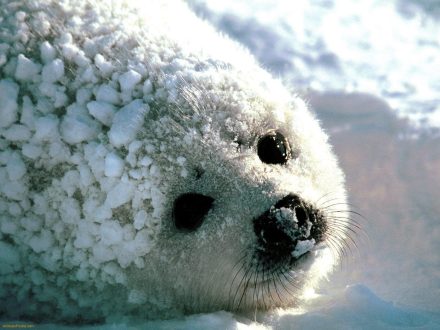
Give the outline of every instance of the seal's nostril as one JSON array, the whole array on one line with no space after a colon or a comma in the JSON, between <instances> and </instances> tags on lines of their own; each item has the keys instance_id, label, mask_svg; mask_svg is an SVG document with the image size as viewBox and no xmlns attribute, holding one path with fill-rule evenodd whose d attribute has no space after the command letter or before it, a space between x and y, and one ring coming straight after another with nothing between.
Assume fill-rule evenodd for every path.
<instances>
[{"instance_id":1,"label":"seal's nostril","mask_svg":"<svg viewBox=\"0 0 440 330\"><path fill-rule=\"evenodd\" d=\"M307 211L302 206L298 206L294 208L295 214L295 215L298 222L298 227L301 227L307 224L308 216Z\"/></svg>"},{"instance_id":2,"label":"seal's nostril","mask_svg":"<svg viewBox=\"0 0 440 330\"><path fill-rule=\"evenodd\" d=\"M173 220L175 225L177 229L184 231L193 231L197 229L203 222L204 218L208 212L212 207L214 200L212 197L206 196L201 194L193 193L188 193L180 195L174 202L173 211Z\"/></svg>"},{"instance_id":3,"label":"seal's nostril","mask_svg":"<svg viewBox=\"0 0 440 330\"><path fill-rule=\"evenodd\" d=\"M254 229L257 236L261 243L268 246L288 245L291 241L290 237L286 233L282 228L278 227L276 222L269 219L264 219L266 220L264 224L260 224L260 226L255 226Z\"/></svg>"}]
</instances>

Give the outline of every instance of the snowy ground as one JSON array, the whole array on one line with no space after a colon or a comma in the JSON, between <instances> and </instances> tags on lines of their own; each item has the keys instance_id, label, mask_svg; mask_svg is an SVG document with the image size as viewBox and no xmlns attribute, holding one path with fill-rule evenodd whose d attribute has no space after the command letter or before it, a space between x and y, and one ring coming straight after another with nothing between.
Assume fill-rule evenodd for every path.
<instances>
[{"instance_id":1,"label":"snowy ground","mask_svg":"<svg viewBox=\"0 0 440 330\"><path fill-rule=\"evenodd\" d=\"M209 20L225 33L245 44L266 68L293 85L309 102L318 114L332 141L346 173L352 204L367 219L357 218L364 229L352 254L346 257L341 267L317 292L310 305L301 310L278 311L267 315L256 315L254 319L223 312L190 316L185 319L135 324L120 323L114 325L87 327L94 329L330 329L440 329L440 205L440 154L438 129L440 125L440 77L437 72L440 67L440 4L438 0L353 1L349 0L284 0L223 1L193 0L192 4L199 14ZM46 324L45 329L61 329Z\"/></svg>"}]
</instances>

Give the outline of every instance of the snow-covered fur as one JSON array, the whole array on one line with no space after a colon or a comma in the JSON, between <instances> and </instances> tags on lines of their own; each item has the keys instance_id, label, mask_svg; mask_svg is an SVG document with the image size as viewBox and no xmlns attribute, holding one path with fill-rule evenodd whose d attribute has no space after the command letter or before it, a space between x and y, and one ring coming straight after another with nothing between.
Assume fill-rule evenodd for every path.
<instances>
[{"instance_id":1,"label":"snow-covered fur","mask_svg":"<svg viewBox=\"0 0 440 330\"><path fill-rule=\"evenodd\" d=\"M322 130L303 102L258 65L253 57L239 45L223 36L193 14L184 3L178 1L0 0L0 318L80 322L99 322L126 315L148 318L164 318L186 313L225 309L250 309L289 305L296 301L304 288L312 285L335 264L344 228L339 220L331 251L325 245L305 248L314 256L310 262L299 263L290 274L301 274L301 281L283 284L275 294L270 288L251 291L243 261L256 242L252 221L282 197L293 193L317 207L321 204L332 210L331 200L345 201L344 179ZM173 222L173 203L178 196L189 191L213 197L214 205L198 230L192 232L178 231ZM284 133L295 156L283 165L264 164L256 153L258 138L274 129ZM235 293L248 290L252 293L243 294L241 304L231 304Z\"/></svg>"}]
</instances>

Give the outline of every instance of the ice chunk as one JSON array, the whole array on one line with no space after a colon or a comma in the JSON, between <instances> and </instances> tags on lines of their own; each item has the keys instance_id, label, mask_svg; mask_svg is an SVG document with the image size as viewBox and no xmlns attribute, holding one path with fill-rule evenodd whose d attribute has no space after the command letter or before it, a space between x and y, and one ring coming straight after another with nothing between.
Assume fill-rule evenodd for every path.
<instances>
[{"instance_id":1,"label":"ice chunk","mask_svg":"<svg viewBox=\"0 0 440 330\"><path fill-rule=\"evenodd\" d=\"M34 129L35 125L34 120L34 106L29 96L24 96L23 99L22 113L21 114L20 122L25 125L30 129Z\"/></svg>"},{"instance_id":2,"label":"ice chunk","mask_svg":"<svg viewBox=\"0 0 440 330\"><path fill-rule=\"evenodd\" d=\"M22 227L28 231L33 232L35 232L41 230L43 224L41 219L37 217L33 216L35 217L25 217L20 220L20 223Z\"/></svg>"},{"instance_id":3,"label":"ice chunk","mask_svg":"<svg viewBox=\"0 0 440 330\"><path fill-rule=\"evenodd\" d=\"M95 64L103 75L106 76L110 75L114 69L112 64L110 62L106 61L104 57L100 54L97 54L94 59Z\"/></svg>"},{"instance_id":4,"label":"ice chunk","mask_svg":"<svg viewBox=\"0 0 440 330\"><path fill-rule=\"evenodd\" d=\"M100 243L97 244L93 246L92 250L93 256L96 262L101 263L109 261L116 258L115 257L113 250L109 248L100 242Z\"/></svg>"},{"instance_id":5,"label":"ice chunk","mask_svg":"<svg viewBox=\"0 0 440 330\"><path fill-rule=\"evenodd\" d=\"M9 159L7 163L6 169L10 180L18 180L23 177L23 176L26 172L26 168L25 164L18 153L14 152L10 158Z\"/></svg>"},{"instance_id":6,"label":"ice chunk","mask_svg":"<svg viewBox=\"0 0 440 330\"><path fill-rule=\"evenodd\" d=\"M60 126L61 133L64 140L65 141L70 144L76 144L85 141L89 141L93 139L98 135L99 131L99 124L89 117L89 116L77 114L78 115L68 115L64 117L62 122Z\"/></svg>"},{"instance_id":7,"label":"ice chunk","mask_svg":"<svg viewBox=\"0 0 440 330\"><path fill-rule=\"evenodd\" d=\"M141 210L137 212L134 218L134 228L137 230L139 230L143 228L146 222L147 218L147 213L145 210Z\"/></svg>"},{"instance_id":8,"label":"ice chunk","mask_svg":"<svg viewBox=\"0 0 440 330\"><path fill-rule=\"evenodd\" d=\"M119 81L121 88L122 91L128 91L133 90L134 86L140 82L142 78L142 76L137 72L133 70L129 70L129 71L123 74L119 77Z\"/></svg>"},{"instance_id":9,"label":"ice chunk","mask_svg":"<svg viewBox=\"0 0 440 330\"><path fill-rule=\"evenodd\" d=\"M56 55L56 50L47 40L40 45L40 54L41 58L44 63L48 63L55 59Z\"/></svg>"},{"instance_id":10,"label":"ice chunk","mask_svg":"<svg viewBox=\"0 0 440 330\"><path fill-rule=\"evenodd\" d=\"M98 101L102 101L107 102L113 104L118 104L120 101L119 93L114 88L109 85L105 84L101 85L100 85L96 93L96 100Z\"/></svg>"},{"instance_id":11,"label":"ice chunk","mask_svg":"<svg viewBox=\"0 0 440 330\"><path fill-rule=\"evenodd\" d=\"M45 278L44 274L40 270L34 269L31 273L31 278L32 282L36 285L40 285L44 283L45 282Z\"/></svg>"},{"instance_id":12,"label":"ice chunk","mask_svg":"<svg viewBox=\"0 0 440 330\"><path fill-rule=\"evenodd\" d=\"M150 252L153 245L151 240L151 236L149 230L145 229L143 229L138 232L135 237L134 242L133 240L135 249L134 252L137 257L143 256Z\"/></svg>"},{"instance_id":13,"label":"ice chunk","mask_svg":"<svg viewBox=\"0 0 440 330\"><path fill-rule=\"evenodd\" d=\"M16 249L13 246L2 241L0 241L0 274L3 275L11 273L19 269L20 267L20 256Z\"/></svg>"},{"instance_id":14,"label":"ice chunk","mask_svg":"<svg viewBox=\"0 0 440 330\"><path fill-rule=\"evenodd\" d=\"M31 135L31 133L29 129L25 126L20 124L12 124L8 129L4 131L2 135L8 140L11 141L25 141L29 139Z\"/></svg>"},{"instance_id":15,"label":"ice chunk","mask_svg":"<svg viewBox=\"0 0 440 330\"><path fill-rule=\"evenodd\" d=\"M150 80L148 79L144 82L143 87L143 89L142 89L144 96L151 94L152 94L153 88L153 86Z\"/></svg>"},{"instance_id":16,"label":"ice chunk","mask_svg":"<svg viewBox=\"0 0 440 330\"><path fill-rule=\"evenodd\" d=\"M35 122L35 129L36 131L34 136L36 140L41 141L49 141L55 139L58 135L58 126L59 120L55 116L49 115L47 116L38 118Z\"/></svg>"},{"instance_id":17,"label":"ice chunk","mask_svg":"<svg viewBox=\"0 0 440 330\"><path fill-rule=\"evenodd\" d=\"M94 179L90 169L86 164L82 164L79 166L80 180L80 184L83 186L88 186L92 184Z\"/></svg>"},{"instance_id":18,"label":"ice chunk","mask_svg":"<svg viewBox=\"0 0 440 330\"><path fill-rule=\"evenodd\" d=\"M22 181L11 181L7 184L0 185L0 192L3 192L8 199L20 201L24 199L27 192L27 188L26 187Z\"/></svg>"},{"instance_id":19,"label":"ice chunk","mask_svg":"<svg viewBox=\"0 0 440 330\"><path fill-rule=\"evenodd\" d=\"M47 251L53 244L53 237L49 230L42 230L40 235L36 235L31 238L29 242L29 246L37 253L44 252L42 251Z\"/></svg>"},{"instance_id":20,"label":"ice chunk","mask_svg":"<svg viewBox=\"0 0 440 330\"><path fill-rule=\"evenodd\" d=\"M87 104L87 108L90 114L91 115L98 120L103 124L107 126L110 126L112 122L114 114L116 111L115 107L111 104L106 102L100 101L92 101L88 103Z\"/></svg>"},{"instance_id":21,"label":"ice chunk","mask_svg":"<svg viewBox=\"0 0 440 330\"><path fill-rule=\"evenodd\" d=\"M112 208L116 208L127 202L131 200L134 194L134 185L129 182L120 182L117 184L108 192L105 204Z\"/></svg>"},{"instance_id":22,"label":"ice chunk","mask_svg":"<svg viewBox=\"0 0 440 330\"><path fill-rule=\"evenodd\" d=\"M42 153L43 151L42 147L32 144L24 144L22 148L22 151L23 155L29 158L34 159L38 158Z\"/></svg>"},{"instance_id":23,"label":"ice chunk","mask_svg":"<svg viewBox=\"0 0 440 330\"><path fill-rule=\"evenodd\" d=\"M137 290L131 290L128 296L127 301L132 304L142 304L146 302L148 297L146 296L144 292Z\"/></svg>"},{"instance_id":24,"label":"ice chunk","mask_svg":"<svg viewBox=\"0 0 440 330\"><path fill-rule=\"evenodd\" d=\"M0 80L0 106L1 104L0 113L0 128L8 127L17 120L17 111L18 107L17 100L19 90L19 86L15 83L6 79L2 79L4 80Z\"/></svg>"},{"instance_id":25,"label":"ice chunk","mask_svg":"<svg viewBox=\"0 0 440 330\"><path fill-rule=\"evenodd\" d=\"M139 162L140 165L144 167L147 167L153 163L153 162L152 158L148 156L144 156Z\"/></svg>"},{"instance_id":26,"label":"ice chunk","mask_svg":"<svg viewBox=\"0 0 440 330\"><path fill-rule=\"evenodd\" d=\"M32 81L39 72L41 68L41 65L35 63L31 60L26 57L22 54L19 54L17 60L17 65L15 73L15 77L17 80L28 81Z\"/></svg>"},{"instance_id":27,"label":"ice chunk","mask_svg":"<svg viewBox=\"0 0 440 330\"><path fill-rule=\"evenodd\" d=\"M124 167L124 162L116 153L112 152L112 153L107 154L105 160L105 168L104 172L106 176L111 177L119 177L122 175Z\"/></svg>"},{"instance_id":28,"label":"ice chunk","mask_svg":"<svg viewBox=\"0 0 440 330\"><path fill-rule=\"evenodd\" d=\"M61 187L67 194L70 198L73 195L78 186L80 182L80 175L78 171L74 170L69 170L71 171L66 172L61 180ZM70 213L72 213L68 210L65 210Z\"/></svg>"},{"instance_id":29,"label":"ice chunk","mask_svg":"<svg viewBox=\"0 0 440 330\"><path fill-rule=\"evenodd\" d=\"M91 89L87 88L81 88L77 90L76 95L76 103L80 105L83 105L89 101L90 101L91 97L92 97L92 93Z\"/></svg>"},{"instance_id":30,"label":"ice chunk","mask_svg":"<svg viewBox=\"0 0 440 330\"><path fill-rule=\"evenodd\" d=\"M49 63L44 66L42 72L42 78L43 82L47 82L52 83L57 81L61 79L64 75L64 62L60 59L55 59Z\"/></svg>"},{"instance_id":31,"label":"ice chunk","mask_svg":"<svg viewBox=\"0 0 440 330\"><path fill-rule=\"evenodd\" d=\"M102 244L108 246L120 243L123 239L123 230L119 223L116 221L112 220L108 220L104 222L103 222L100 227L99 232L101 239Z\"/></svg>"},{"instance_id":32,"label":"ice chunk","mask_svg":"<svg viewBox=\"0 0 440 330\"><path fill-rule=\"evenodd\" d=\"M141 128L143 124L145 114L149 111L149 107L142 102L142 101L138 99L133 101L124 107L116 113L113 119L113 123L109 132L109 137L110 141L115 147L119 147L127 144L134 140L138 132Z\"/></svg>"},{"instance_id":33,"label":"ice chunk","mask_svg":"<svg viewBox=\"0 0 440 330\"><path fill-rule=\"evenodd\" d=\"M6 234L14 234L17 232L18 228L17 224L9 217L0 217L0 231Z\"/></svg>"},{"instance_id":34,"label":"ice chunk","mask_svg":"<svg viewBox=\"0 0 440 330\"><path fill-rule=\"evenodd\" d=\"M74 242L74 246L77 248L88 248L92 247L95 243L95 241L90 231L91 231L89 227L90 227L89 223L85 222L81 222L78 226L78 229L75 241Z\"/></svg>"},{"instance_id":35,"label":"ice chunk","mask_svg":"<svg viewBox=\"0 0 440 330\"><path fill-rule=\"evenodd\" d=\"M63 215L62 219L64 223L74 224L79 222L80 220L81 215L80 210L80 206L78 201L72 198L66 198L64 199L63 199L59 208L60 213Z\"/></svg>"},{"instance_id":36,"label":"ice chunk","mask_svg":"<svg viewBox=\"0 0 440 330\"><path fill-rule=\"evenodd\" d=\"M125 284L127 280L126 277L126 276L118 265L114 263L108 263L103 267L103 271L108 274L114 279L116 283Z\"/></svg>"}]
</instances>

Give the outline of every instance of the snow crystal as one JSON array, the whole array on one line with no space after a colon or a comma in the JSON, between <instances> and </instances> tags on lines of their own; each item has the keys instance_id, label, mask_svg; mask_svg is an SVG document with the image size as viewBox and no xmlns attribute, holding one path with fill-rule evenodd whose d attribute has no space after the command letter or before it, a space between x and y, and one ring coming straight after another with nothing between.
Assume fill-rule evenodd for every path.
<instances>
[{"instance_id":1,"label":"snow crystal","mask_svg":"<svg viewBox=\"0 0 440 330\"><path fill-rule=\"evenodd\" d=\"M134 140L138 132L142 126L144 121L144 117L149 110L149 107L140 100L135 100L130 103L121 109L115 114L111 128L108 134L110 141L115 147L119 147L127 144Z\"/></svg>"},{"instance_id":2,"label":"snow crystal","mask_svg":"<svg viewBox=\"0 0 440 330\"><path fill-rule=\"evenodd\" d=\"M0 128L4 128L9 126L17 120L17 111L18 107L17 100L19 90L19 86L15 83L6 79L2 79L4 80L0 80L0 103L1 107L0 116Z\"/></svg>"}]
</instances>

